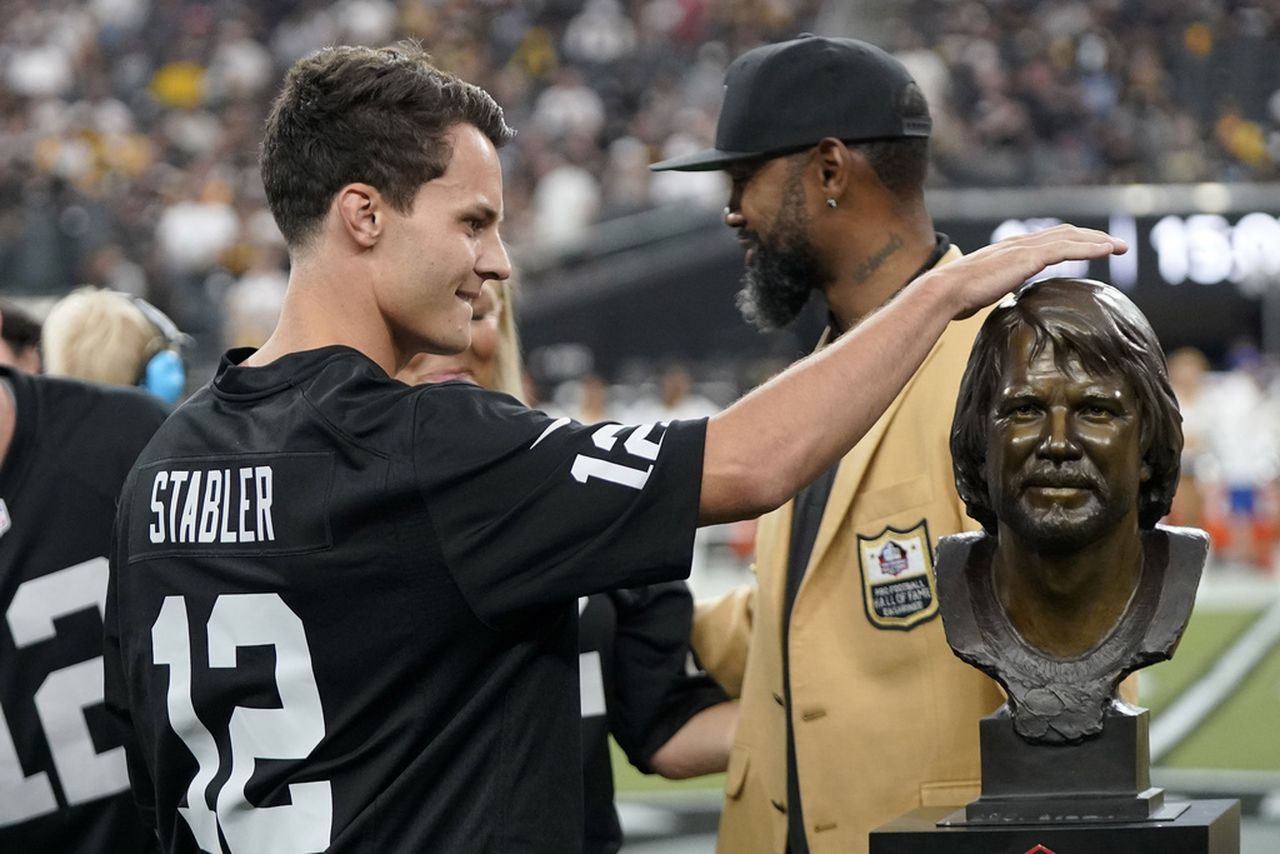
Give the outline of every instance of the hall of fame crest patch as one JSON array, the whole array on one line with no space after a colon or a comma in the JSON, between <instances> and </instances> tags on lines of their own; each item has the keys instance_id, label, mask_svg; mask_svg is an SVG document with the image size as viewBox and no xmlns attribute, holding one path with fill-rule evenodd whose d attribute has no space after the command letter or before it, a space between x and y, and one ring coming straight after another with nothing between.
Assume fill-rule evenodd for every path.
<instances>
[{"instance_id":1,"label":"hall of fame crest patch","mask_svg":"<svg viewBox=\"0 0 1280 854\"><path fill-rule=\"evenodd\" d=\"M868 619L876 628L905 630L933 618L938 613L937 592L930 541L926 520L907 530L888 527L873 537L857 534L857 554L862 582L865 608Z\"/></svg>"}]
</instances>

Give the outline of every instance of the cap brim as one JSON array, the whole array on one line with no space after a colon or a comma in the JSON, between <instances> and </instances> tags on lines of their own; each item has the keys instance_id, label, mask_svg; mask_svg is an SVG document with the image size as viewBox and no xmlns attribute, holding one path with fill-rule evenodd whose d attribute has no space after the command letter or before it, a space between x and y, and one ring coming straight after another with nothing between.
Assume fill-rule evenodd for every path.
<instances>
[{"instance_id":1,"label":"cap brim","mask_svg":"<svg viewBox=\"0 0 1280 854\"><path fill-rule=\"evenodd\" d=\"M711 171L723 169L732 163L761 156L759 152L734 152L715 149L708 149L701 151L665 160L649 165L650 171Z\"/></svg>"}]
</instances>

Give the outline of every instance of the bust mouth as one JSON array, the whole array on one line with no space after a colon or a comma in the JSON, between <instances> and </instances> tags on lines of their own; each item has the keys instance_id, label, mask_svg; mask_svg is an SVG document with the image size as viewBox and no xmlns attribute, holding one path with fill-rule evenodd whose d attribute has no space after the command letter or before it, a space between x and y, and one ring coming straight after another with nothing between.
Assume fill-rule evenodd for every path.
<instances>
[{"instance_id":1,"label":"bust mouth","mask_svg":"<svg viewBox=\"0 0 1280 854\"><path fill-rule=\"evenodd\" d=\"M1091 486L1083 485L1065 485L1031 484L1026 486L1026 491L1033 492L1045 498L1052 499L1067 499L1079 497L1080 493L1093 491Z\"/></svg>"},{"instance_id":2,"label":"bust mouth","mask_svg":"<svg viewBox=\"0 0 1280 854\"><path fill-rule=\"evenodd\" d=\"M1068 491L1072 492L1082 490L1094 491L1096 487L1094 481L1090 478L1082 475L1066 474L1055 475L1037 474L1026 478L1023 483L1023 489L1034 489L1051 491L1056 490Z\"/></svg>"}]
</instances>

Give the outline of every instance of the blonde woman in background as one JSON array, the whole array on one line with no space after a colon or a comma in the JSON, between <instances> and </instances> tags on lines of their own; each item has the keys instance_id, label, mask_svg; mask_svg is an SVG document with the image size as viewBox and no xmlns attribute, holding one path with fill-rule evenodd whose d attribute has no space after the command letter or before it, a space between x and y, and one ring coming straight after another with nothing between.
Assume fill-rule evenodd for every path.
<instances>
[{"instance_id":1,"label":"blonde woman in background","mask_svg":"<svg viewBox=\"0 0 1280 854\"><path fill-rule=\"evenodd\" d=\"M488 281L481 288L480 296L473 303L471 347L456 355L417 353L396 376L410 385L458 380L467 381L485 388L506 393L526 403L522 382L522 368L518 335L515 325L510 288L506 282Z\"/></svg>"},{"instance_id":2,"label":"blonde woman in background","mask_svg":"<svg viewBox=\"0 0 1280 854\"><path fill-rule=\"evenodd\" d=\"M92 287L84 287L73 291L54 305L44 323L41 340L46 373L115 385L138 386L171 405L176 404L185 389L186 375L179 349L191 340L178 330L169 318L145 300L119 292Z\"/></svg>"},{"instance_id":3,"label":"blonde woman in background","mask_svg":"<svg viewBox=\"0 0 1280 854\"><path fill-rule=\"evenodd\" d=\"M644 772L681 779L725 770L736 720L736 706L707 675L687 671L693 602L684 582L671 582L632 589L603 592L579 599L579 656L585 832L584 854L614 854L622 844L622 832L613 802L614 788L608 736L612 734L633 765ZM462 381L509 394L523 401L521 360L509 285L489 280L474 303L470 347L457 355L417 354L396 377L409 384Z\"/></svg>"}]
</instances>

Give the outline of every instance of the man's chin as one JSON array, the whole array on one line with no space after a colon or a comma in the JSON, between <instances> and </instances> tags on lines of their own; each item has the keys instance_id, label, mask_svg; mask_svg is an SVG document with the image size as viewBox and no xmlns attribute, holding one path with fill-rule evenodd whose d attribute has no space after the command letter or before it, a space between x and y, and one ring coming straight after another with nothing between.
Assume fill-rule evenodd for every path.
<instances>
[{"instance_id":1,"label":"man's chin","mask_svg":"<svg viewBox=\"0 0 1280 854\"><path fill-rule=\"evenodd\" d=\"M1059 554L1077 551L1095 542L1105 533L1107 525L1104 519L1095 512L1069 512L1056 508L1048 512L1032 515L1025 515L1015 520L1009 520L1009 526L1027 546L1036 551L1048 554Z\"/></svg>"},{"instance_id":2,"label":"man's chin","mask_svg":"<svg viewBox=\"0 0 1280 854\"><path fill-rule=\"evenodd\" d=\"M746 271L741 279L741 288L737 296L737 306L744 319L761 331L768 332L785 328L797 318L807 302L812 288L806 285L802 288L790 282L781 283L761 274L758 269L752 268Z\"/></svg>"}]
</instances>

